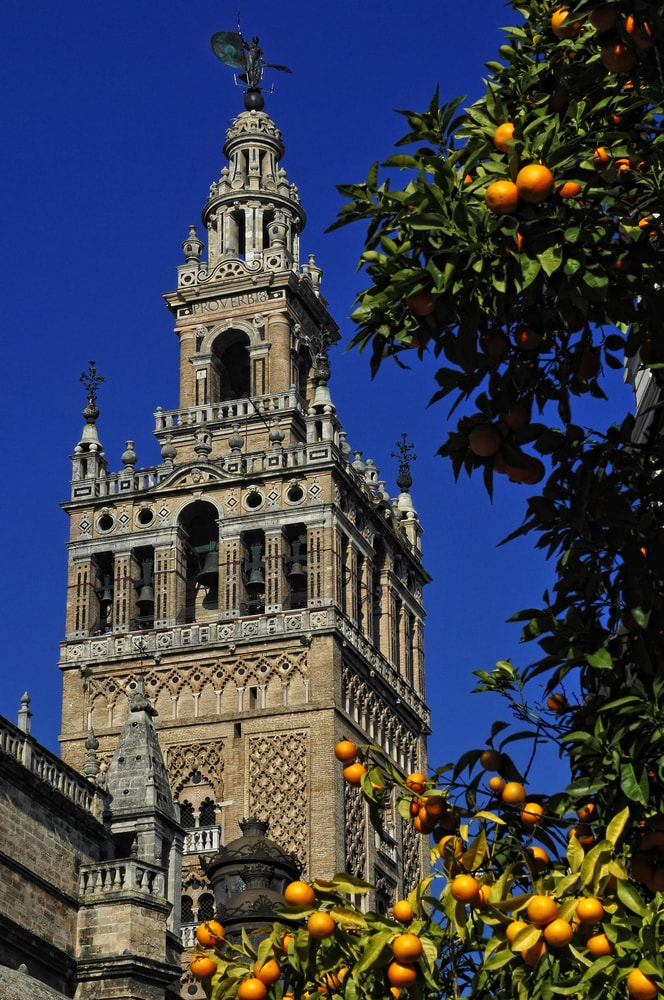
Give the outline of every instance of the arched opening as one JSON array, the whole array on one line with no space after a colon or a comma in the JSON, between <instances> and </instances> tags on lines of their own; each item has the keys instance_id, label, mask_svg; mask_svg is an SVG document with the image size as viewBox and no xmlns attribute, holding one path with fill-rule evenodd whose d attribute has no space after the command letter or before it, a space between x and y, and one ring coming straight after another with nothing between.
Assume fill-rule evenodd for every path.
<instances>
[{"instance_id":1,"label":"arched opening","mask_svg":"<svg viewBox=\"0 0 664 1000\"><path fill-rule=\"evenodd\" d=\"M185 558L184 605L179 619L188 622L200 621L213 616L218 607L218 580L219 568L218 563L219 533L217 521L218 513L213 505L204 501L196 501L185 508L178 521L183 531L183 545Z\"/></svg>"},{"instance_id":2,"label":"arched opening","mask_svg":"<svg viewBox=\"0 0 664 1000\"><path fill-rule=\"evenodd\" d=\"M214 371L217 384L211 388L212 401L222 402L239 399L251 395L251 374L248 336L240 330L224 331L215 341L212 347Z\"/></svg>"},{"instance_id":3,"label":"arched opening","mask_svg":"<svg viewBox=\"0 0 664 1000\"><path fill-rule=\"evenodd\" d=\"M377 538L374 542L374 553L370 587L371 585L372 627L372 636L374 645L380 650L383 643L382 627L384 590L383 579L386 560L386 550L381 540Z\"/></svg>"}]
</instances>

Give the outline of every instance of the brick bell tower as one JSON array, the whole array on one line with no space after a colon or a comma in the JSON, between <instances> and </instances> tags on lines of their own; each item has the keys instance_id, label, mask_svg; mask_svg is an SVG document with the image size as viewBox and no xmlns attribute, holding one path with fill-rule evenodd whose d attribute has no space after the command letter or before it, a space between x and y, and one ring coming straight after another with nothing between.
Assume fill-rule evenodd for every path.
<instances>
[{"instance_id":1,"label":"brick bell tower","mask_svg":"<svg viewBox=\"0 0 664 1000\"><path fill-rule=\"evenodd\" d=\"M192 944L195 923L212 915L214 903L203 869L222 843L236 839L244 816L269 820L268 837L297 855L306 877L328 877L343 868L378 885L376 905L384 910L422 875L429 851L393 809L382 840L367 825L363 801L356 789L345 787L332 748L343 737L379 745L402 771L425 770L428 715L424 694L422 589L429 578L421 562L421 527L411 499L407 451L403 453L399 495L391 501L372 461L351 456L328 386L328 348L340 338L321 293L321 272L312 255L302 264L299 245L306 215L281 163L284 149L280 132L263 109L249 107L230 124L224 146L225 163L202 212L208 255L193 226L183 244L184 260L177 269L177 289L164 295L179 343L180 405L154 414L162 461L142 469L129 441L117 472L110 472L97 430L99 377L93 367L84 379L88 392L84 431L72 457L69 556L66 637L61 649L64 691L61 749L66 762L83 769L89 729L98 740L103 779L135 692L143 689L157 713L154 719L171 784L186 832L182 900L182 943Z\"/></svg>"}]
</instances>

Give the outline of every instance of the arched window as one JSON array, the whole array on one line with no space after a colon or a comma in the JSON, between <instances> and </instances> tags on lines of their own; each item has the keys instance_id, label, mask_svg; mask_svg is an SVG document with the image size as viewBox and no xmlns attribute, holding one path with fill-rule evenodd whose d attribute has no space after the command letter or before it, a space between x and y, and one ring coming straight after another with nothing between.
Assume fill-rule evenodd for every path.
<instances>
[{"instance_id":1,"label":"arched window","mask_svg":"<svg viewBox=\"0 0 664 1000\"><path fill-rule=\"evenodd\" d=\"M186 592L184 596L184 608L179 615L181 621L190 622L205 619L218 608L218 567L219 531L217 522L218 512L213 505L204 501L195 501L184 509L179 519L185 534L186 572Z\"/></svg>"},{"instance_id":2,"label":"arched window","mask_svg":"<svg viewBox=\"0 0 664 1000\"><path fill-rule=\"evenodd\" d=\"M181 897L181 921L183 924L195 922L195 918L193 908L192 898L186 894Z\"/></svg>"},{"instance_id":3,"label":"arched window","mask_svg":"<svg viewBox=\"0 0 664 1000\"><path fill-rule=\"evenodd\" d=\"M198 905L198 921L200 922L213 919L215 914L215 905L214 896L210 894L204 894L199 898Z\"/></svg>"},{"instance_id":4,"label":"arched window","mask_svg":"<svg viewBox=\"0 0 664 1000\"><path fill-rule=\"evenodd\" d=\"M201 804L199 815L199 826L204 827L212 826L216 825L216 815L215 804L213 800L207 797Z\"/></svg>"},{"instance_id":5,"label":"arched window","mask_svg":"<svg viewBox=\"0 0 664 1000\"><path fill-rule=\"evenodd\" d=\"M237 330L230 330L222 333L215 341L213 345L213 359L214 369L218 383L218 389L212 391L212 401L222 402L241 399L252 394L250 358L248 349L249 339L245 333Z\"/></svg>"},{"instance_id":6,"label":"arched window","mask_svg":"<svg viewBox=\"0 0 664 1000\"><path fill-rule=\"evenodd\" d=\"M195 818L193 806L189 801L186 800L180 803L181 822L183 827L186 829L193 829L195 826Z\"/></svg>"}]
</instances>

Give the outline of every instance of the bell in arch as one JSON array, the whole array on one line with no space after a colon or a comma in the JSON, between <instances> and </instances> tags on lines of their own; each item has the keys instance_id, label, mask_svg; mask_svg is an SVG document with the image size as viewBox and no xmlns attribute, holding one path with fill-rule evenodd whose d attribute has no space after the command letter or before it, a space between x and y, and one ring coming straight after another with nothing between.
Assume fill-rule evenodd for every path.
<instances>
[{"instance_id":1,"label":"bell in arch","mask_svg":"<svg viewBox=\"0 0 664 1000\"><path fill-rule=\"evenodd\" d=\"M141 564L142 566L142 575L135 585L138 591L136 602L143 613L155 604L154 592L152 584L153 580L153 568L151 560L143 560Z\"/></svg>"},{"instance_id":2,"label":"bell in arch","mask_svg":"<svg viewBox=\"0 0 664 1000\"><path fill-rule=\"evenodd\" d=\"M217 588L218 582L218 553L215 543L211 543L205 554L202 566L196 577L196 582L200 585L205 587L209 590Z\"/></svg>"}]
</instances>

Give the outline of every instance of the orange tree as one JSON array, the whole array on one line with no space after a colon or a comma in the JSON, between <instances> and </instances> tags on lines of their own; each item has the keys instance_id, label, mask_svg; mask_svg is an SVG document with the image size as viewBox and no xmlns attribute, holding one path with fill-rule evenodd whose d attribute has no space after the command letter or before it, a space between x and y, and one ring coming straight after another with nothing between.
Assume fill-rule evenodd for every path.
<instances>
[{"instance_id":1,"label":"orange tree","mask_svg":"<svg viewBox=\"0 0 664 1000\"><path fill-rule=\"evenodd\" d=\"M554 561L556 582L540 603L514 615L538 650L525 670L504 662L479 675L479 689L502 692L518 721L516 729L497 721L482 747L428 776L401 776L375 747L360 748L356 776L378 827L385 797L397 786L401 815L432 841L432 876L389 916L361 912L352 899L367 888L346 876L313 884L313 900L290 908L259 942L221 943L201 978L213 999L328 995L367 1000L392 994L513 998L655 996L664 990L662 943L664 902L664 528L662 524L664 442L658 408L637 424L631 415L608 429L588 430L575 415L579 404L603 397L625 361L658 384L664 364L663 150L664 17L658 4L644 0L556 5L545 0L513 1L522 23L508 30L482 99L464 111L460 100L440 107L437 95L424 113L405 112L409 129L400 151L361 183L340 189L348 200L336 225L359 222L368 226L362 263L371 285L358 296L356 347L370 350L373 372L385 359L427 349L439 360L434 401L449 397L455 422L440 449L456 472L480 473L490 493L496 473L542 489L529 498L521 533L531 533ZM555 742L569 763L570 783L556 794L528 787L526 767L507 753L516 744L531 754L544 739ZM528 704L531 681L544 686L546 707ZM353 756L345 740L339 759L352 769ZM264 964L278 961L279 979L262 973Z\"/></svg>"}]
</instances>

